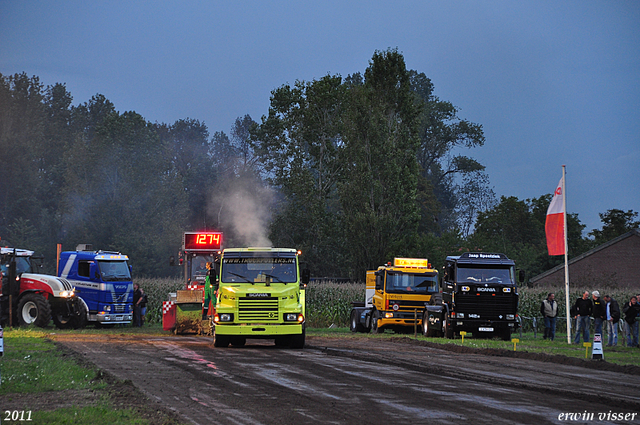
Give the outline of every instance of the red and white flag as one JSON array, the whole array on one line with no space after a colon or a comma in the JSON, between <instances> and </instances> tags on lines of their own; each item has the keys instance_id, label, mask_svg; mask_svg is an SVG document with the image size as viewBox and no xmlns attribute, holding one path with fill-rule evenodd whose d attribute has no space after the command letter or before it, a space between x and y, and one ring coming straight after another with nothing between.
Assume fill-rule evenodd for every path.
<instances>
[{"instance_id":1,"label":"red and white flag","mask_svg":"<svg viewBox=\"0 0 640 425\"><path fill-rule=\"evenodd\" d=\"M548 251L549 255L564 255L565 251L564 216L566 212L565 208L563 192L564 192L564 175L560 181L556 189L552 200L547 211L545 227Z\"/></svg>"}]
</instances>

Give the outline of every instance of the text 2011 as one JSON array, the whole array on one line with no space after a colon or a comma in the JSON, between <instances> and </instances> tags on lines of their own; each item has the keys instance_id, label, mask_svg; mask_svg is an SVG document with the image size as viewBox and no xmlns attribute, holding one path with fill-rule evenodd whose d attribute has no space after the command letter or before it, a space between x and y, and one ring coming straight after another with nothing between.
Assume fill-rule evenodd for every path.
<instances>
[{"instance_id":1,"label":"text 2011","mask_svg":"<svg viewBox=\"0 0 640 425\"><path fill-rule=\"evenodd\" d=\"M15 410L11 411L9 410L4 411L4 416L3 420L7 422L10 421L32 421L31 415L32 411L28 411L20 410L22 411Z\"/></svg>"}]
</instances>

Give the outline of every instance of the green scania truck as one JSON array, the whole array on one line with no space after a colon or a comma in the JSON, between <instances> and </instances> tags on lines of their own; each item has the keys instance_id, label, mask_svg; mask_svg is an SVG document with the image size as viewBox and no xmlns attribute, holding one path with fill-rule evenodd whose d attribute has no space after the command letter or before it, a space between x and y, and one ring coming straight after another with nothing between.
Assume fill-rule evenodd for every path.
<instances>
[{"instance_id":1,"label":"green scania truck","mask_svg":"<svg viewBox=\"0 0 640 425\"><path fill-rule=\"evenodd\" d=\"M301 252L290 248L232 248L224 249L216 265L219 278L218 294L216 304L214 342L214 347L244 346L248 338L274 339L277 346L287 346L293 348L303 348L305 341L305 289L310 277L309 269L300 271L299 258Z\"/></svg>"}]
</instances>

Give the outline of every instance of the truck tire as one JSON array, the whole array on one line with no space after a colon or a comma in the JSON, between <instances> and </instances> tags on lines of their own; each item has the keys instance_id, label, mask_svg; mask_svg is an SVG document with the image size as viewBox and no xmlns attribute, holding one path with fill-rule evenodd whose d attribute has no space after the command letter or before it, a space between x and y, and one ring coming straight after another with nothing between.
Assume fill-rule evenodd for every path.
<instances>
[{"instance_id":1,"label":"truck tire","mask_svg":"<svg viewBox=\"0 0 640 425\"><path fill-rule=\"evenodd\" d=\"M449 321L445 318L443 322L443 326L442 331L445 338L449 339L453 339L454 337L454 333Z\"/></svg>"},{"instance_id":2,"label":"truck tire","mask_svg":"<svg viewBox=\"0 0 640 425\"><path fill-rule=\"evenodd\" d=\"M292 335L290 341L290 348L296 349L300 349L304 348L305 342L305 330L303 329L302 333L298 335Z\"/></svg>"},{"instance_id":3,"label":"truck tire","mask_svg":"<svg viewBox=\"0 0 640 425\"><path fill-rule=\"evenodd\" d=\"M350 328L351 332L363 332L365 331L365 327L359 322L359 315L358 311L354 310L351 313L350 324Z\"/></svg>"},{"instance_id":4,"label":"truck tire","mask_svg":"<svg viewBox=\"0 0 640 425\"><path fill-rule=\"evenodd\" d=\"M39 327L46 327L51 319L51 308L46 298L40 294L36 293L27 293L19 300L17 312L18 321L21 326L35 325Z\"/></svg>"},{"instance_id":5,"label":"truck tire","mask_svg":"<svg viewBox=\"0 0 640 425\"><path fill-rule=\"evenodd\" d=\"M423 336L428 337L433 337L437 336L437 331L433 328L433 324L429 321L427 312L425 312L423 316L422 322Z\"/></svg>"},{"instance_id":6,"label":"truck tire","mask_svg":"<svg viewBox=\"0 0 640 425\"><path fill-rule=\"evenodd\" d=\"M234 347L244 347L246 343L246 338L244 337L235 337L231 339L231 345Z\"/></svg>"},{"instance_id":7,"label":"truck tire","mask_svg":"<svg viewBox=\"0 0 640 425\"><path fill-rule=\"evenodd\" d=\"M214 347L225 348L229 347L230 339L228 336L224 335L219 335L215 334L214 337Z\"/></svg>"},{"instance_id":8,"label":"truck tire","mask_svg":"<svg viewBox=\"0 0 640 425\"><path fill-rule=\"evenodd\" d=\"M503 341L511 341L511 331L508 327L507 329L502 330L499 335Z\"/></svg>"},{"instance_id":9,"label":"truck tire","mask_svg":"<svg viewBox=\"0 0 640 425\"><path fill-rule=\"evenodd\" d=\"M379 312L375 309L372 314L371 323L371 332L374 333L379 334L384 332L384 329L382 329L378 326Z\"/></svg>"}]
</instances>

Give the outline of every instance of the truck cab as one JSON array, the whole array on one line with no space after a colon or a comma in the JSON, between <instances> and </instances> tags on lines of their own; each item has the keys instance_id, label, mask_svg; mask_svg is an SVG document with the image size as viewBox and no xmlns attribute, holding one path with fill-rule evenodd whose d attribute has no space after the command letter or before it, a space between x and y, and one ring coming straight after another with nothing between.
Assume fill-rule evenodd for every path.
<instances>
[{"instance_id":1,"label":"truck cab","mask_svg":"<svg viewBox=\"0 0 640 425\"><path fill-rule=\"evenodd\" d=\"M299 251L288 248L234 248L223 250L217 268L219 268L219 283L216 310L214 317L215 329L214 345L218 347L243 346L247 338L274 339L277 346L289 346L293 348L303 348L305 341L305 289L309 279L308 271L299 272Z\"/></svg>"},{"instance_id":2,"label":"truck cab","mask_svg":"<svg viewBox=\"0 0 640 425\"><path fill-rule=\"evenodd\" d=\"M58 275L70 281L76 289L76 293L84 302L88 311L88 321L99 325L120 324L131 324L133 316L133 286L129 257L118 252L104 251L93 251L90 245L79 245L76 251L65 251L60 254Z\"/></svg>"},{"instance_id":3,"label":"truck cab","mask_svg":"<svg viewBox=\"0 0 640 425\"><path fill-rule=\"evenodd\" d=\"M461 255L447 257L443 279L443 305L428 308L423 320L425 332L431 336L438 332L450 339L461 332L468 332L478 336L496 336L509 341L513 332L520 327L517 313L519 298L517 280L523 281L522 273L516 275L515 262L502 253L475 253L469 252Z\"/></svg>"},{"instance_id":4,"label":"truck cab","mask_svg":"<svg viewBox=\"0 0 640 425\"><path fill-rule=\"evenodd\" d=\"M413 258L394 258L394 264L388 263L366 273L366 291L365 304L355 305L351 312L350 329L354 332L367 332L382 333L386 329L391 329L397 332L409 331L418 327L422 324L422 317L426 305L433 302L440 297L437 270L433 269L427 259Z\"/></svg>"}]
</instances>

